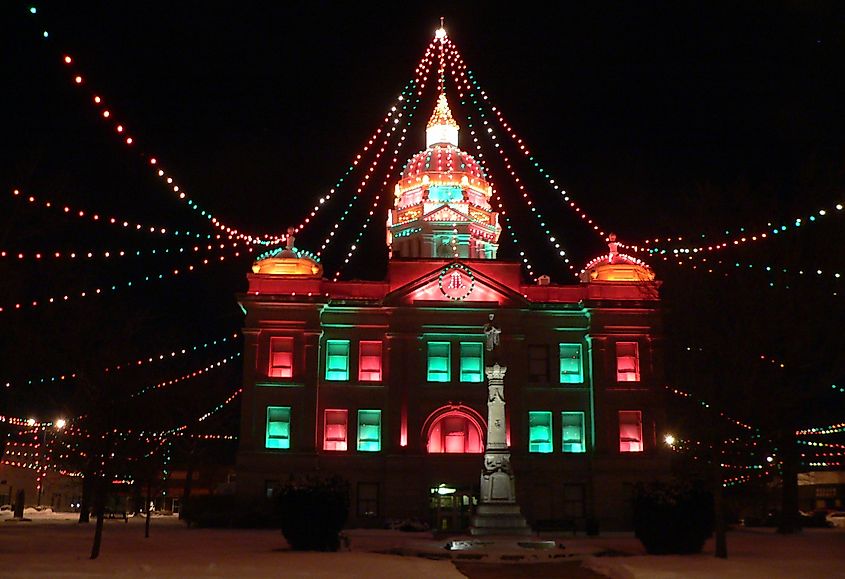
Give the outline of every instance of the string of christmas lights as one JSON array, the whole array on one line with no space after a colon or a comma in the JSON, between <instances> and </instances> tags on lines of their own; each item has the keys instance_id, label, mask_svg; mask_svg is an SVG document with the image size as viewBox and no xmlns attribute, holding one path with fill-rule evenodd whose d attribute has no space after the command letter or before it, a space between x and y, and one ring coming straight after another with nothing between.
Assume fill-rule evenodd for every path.
<instances>
[{"instance_id":1,"label":"string of christmas lights","mask_svg":"<svg viewBox=\"0 0 845 579\"><path fill-rule=\"evenodd\" d=\"M565 190L561 189L549 172L540 163L527 147L524 142L505 119L500 109L490 103L490 109L502 127L515 143L518 148L540 175L575 213L601 237L605 237L606 233L572 198ZM481 88L472 71L467 66L455 44L448 40L451 52L454 56L461 79L472 84L478 92L482 101L490 101L485 91ZM479 100L477 104L481 109L482 104ZM500 149L497 143L495 148Z\"/></svg>"},{"instance_id":2,"label":"string of christmas lights","mask_svg":"<svg viewBox=\"0 0 845 579\"><path fill-rule=\"evenodd\" d=\"M417 93L409 112L407 101L403 96L399 96L404 102L399 110L394 105L387 118L395 112L398 112L390 129L385 135L373 160L344 211L338 221L334 224L317 253L319 257L331 243L339 226L346 218L378 166L381 156L384 152L390 140L398 129L401 118L408 112L407 121L402 129L398 147L393 152L394 157L389 170L390 172L395 165L397 152L405 142L408 129L419 104L422 91L428 81L431 65L431 61L427 52L416 72L416 77L408 84L416 90L403 90L403 95L407 92L410 96ZM348 263L351 253L344 263ZM386 179L382 186L386 186ZM375 199L378 200L378 192ZM354 241L352 245L357 245Z\"/></svg>"},{"instance_id":3,"label":"string of christmas lights","mask_svg":"<svg viewBox=\"0 0 845 579\"><path fill-rule=\"evenodd\" d=\"M212 263L219 263L225 261L226 255L220 255L215 259L206 258L197 264L190 264L181 268L175 268L162 273L150 275L123 283L100 287L89 290L84 290L78 293L55 296L45 298L40 301L36 300L24 303L19 301L12 306L0 306L0 313L29 309L51 304L65 303L73 299L79 299L130 288L145 282L162 280L168 277L174 277L186 273L196 271L201 266L206 266ZM242 255L240 251L236 251L231 257L237 258ZM246 255L253 252L253 247L246 247Z\"/></svg>"},{"instance_id":4,"label":"string of christmas lights","mask_svg":"<svg viewBox=\"0 0 845 579\"><path fill-rule=\"evenodd\" d=\"M561 246L557 236L552 233L546 220L542 213L529 197L522 180L513 168L511 160L497 142L497 136L489 125L483 107L479 104L477 96L464 75L460 75L458 71L461 70L455 59L456 50L450 50L451 56L451 65L450 69L452 78L459 93L459 97L464 98L460 92L462 83L469 98L476 107L479 120L484 126L481 130L481 134L489 138L494 148L503 160L505 167L518 190L522 195L523 200L543 231L549 244L554 248L557 255L561 258L570 270L574 272L574 266L570 261L565 250ZM468 126L473 142L478 143L478 137L473 124L470 120ZM527 268L532 275L531 268Z\"/></svg>"},{"instance_id":5,"label":"string of christmas lights","mask_svg":"<svg viewBox=\"0 0 845 579\"><path fill-rule=\"evenodd\" d=\"M107 106L106 101L102 94L89 89L90 83L81 73L76 59L69 52L65 52L60 59L66 67L75 86L88 92L88 101L97 109L99 118L109 125L117 139L126 147L134 149L141 158L178 198L209 221L212 225L227 234L251 243L265 243L278 242L280 237L271 235L252 235L241 233L235 228L228 226L209 211L200 207L175 181L172 175L165 173L161 166L157 157L138 148L138 144L125 123L119 121L114 109ZM50 39L49 33L45 30L43 34L44 39ZM29 12L34 16L38 13Z\"/></svg>"},{"instance_id":6,"label":"string of christmas lights","mask_svg":"<svg viewBox=\"0 0 845 579\"><path fill-rule=\"evenodd\" d=\"M491 204L496 206L499 210L499 213L505 222L504 231L507 232L519 253L520 259L529 274L533 276L533 265L523 249L517 233L512 224L507 211L503 204L503 200L497 189L493 187L493 193L490 200ZM474 138L473 143L476 150L476 154L475 159L484 170L485 174L490 175L491 173L478 140ZM466 107L467 103L462 97L459 102L461 106L465 108L467 121L471 123L473 119L471 114Z\"/></svg>"},{"instance_id":7,"label":"string of christmas lights","mask_svg":"<svg viewBox=\"0 0 845 579\"><path fill-rule=\"evenodd\" d=\"M240 356L240 352L235 353L195 371L189 372L179 377L159 382L153 385L147 386L132 394L129 398L136 398L153 391L181 382L204 375L215 369L222 368L232 360Z\"/></svg>"},{"instance_id":8,"label":"string of christmas lights","mask_svg":"<svg viewBox=\"0 0 845 579\"><path fill-rule=\"evenodd\" d=\"M212 250L213 245L194 245L170 248L166 247L138 250L101 250L75 251L71 250L59 251L38 251L24 252L12 250L0 250L0 258L14 259L18 261L31 260L56 260L65 259L74 260L78 259L82 260L107 259L123 257L136 257L165 256L195 253ZM237 247L240 242L225 242L226 246Z\"/></svg>"},{"instance_id":9,"label":"string of christmas lights","mask_svg":"<svg viewBox=\"0 0 845 579\"><path fill-rule=\"evenodd\" d=\"M224 237L219 234L202 234L185 230L176 230L170 231L167 227L139 224L112 216L101 216L99 213L75 209L66 204L56 204L48 200L41 201L33 195L26 195L26 200L31 204L58 211L66 215L89 220L93 222L111 225L130 231L139 231L158 235L209 240L219 240ZM22 192L18 189L13 189L12 196L23 196Z\"/></svg>"},{"instance_id":10,"label":"string of christmas lights","mask_svg":"<svg viewBox=\"0 0 845 579\"><path fill-rule=\"evenodd\" d=\"M236 340L240 335L236 332L230 335L196 344L175 349L167 353L161 353L154 356L147 356L109 366L102 369L105 373L138 367L158 361L175 358ZM77 372L68 373L45 377L28 379L20 384L29 386L59 382L77 378ZM8 381L4 383L5 388L17 386L14 382ZM4 418L0 416L0 422Z\"/></svg>"},{"instance_id":11,"label":"string of christmas lights","mask_svg":"<svg viewBox=\"0 0 845 579\"><path fill-rule=\"evenodd\" d=\"M696 402L703 407L715 411L723 418L740 427L750 431L758 431L760 430L744 422L734 418L725 413L720 410L714 408L708 403L702 400L696 398L691 394L670 386L664 384L664 388L676 395Z\"/></svg>"},{"instance_id":12,"label":"string of christmas lights","mask_svg":"<svg viewBox=\"0 0 845 579\"><path fill-rule=\"evenodd\" d=\"M344 266L348 263L359 246L362 238L368 227L374 215L377 214L382 198L381 194L377 191L369 211L362 226L358 231L353 241L350 245L343 262L338 268L335 274L333 281L337 281ZM399 153L402 149L406 141L407 130L412 124L417 109L421 99L419 95L414 100L410 110L407 115L407 120L395 148L393 149L391 162L387 169L384 179L381 185L382 190L386 190L389 181L397 164L399 157ZM428 72L426 72L426 81Z\"/></svg>"},{"instance_id":13,"label":"string of christmas lights","mask_svg":"<svg viewBox=\"0 0 845 579\"><path fill-rule=\"evenodd\" d=\"M771 222L767 222L767 229L757 228L759 232L751 234L747 232L745 227L740 227L739 232L726 240L713 243L698 245L690 245L672 248L660 243L666 244L684 241L684 236L648 239L636 246L630 246L649 253L658 255L671 254L675 255L686 254L695 254L716 251L776 237L788 231L796 231L804 225L817 222L820 218L830 215L841 214L843 207L842 202L835 202L830 207L821 209L804 217L795 218L790 224L775 225ZM698 239L706 239L706 234L701 233ZM724 235L731 236L730 230L726 230Z\"/></svg>"},{"instance_id":14,"label":"string of christmas lights","mask_svg":"<svg viewBox=\"0 0 845 579\"><path fill-rule=\"evenodd\" d=\"M845 422L841 422L839 423L822 427L815 427L799 430L797 430L795 434L799 436L808 435L819 435L840 434L845 432Z\"/></svg>"},{"instance_id":15,"label":"string of christmas lights","mask_svg":"<svg viewBox=\"0 0 845 579\"><path fill-rule=\"evenodd\" d=\"M396 100L390 106L381 123L374 133L370 136L366 143L347 168L345 172L335 183L328 193L320 197L308 216L294 228L294 233L300 233L305 227L328 202L334 195L346 179L358 166L366 152L370 149L377 138L384 130L385 125L389 123L392 115L412 93L421 91L425 84L420 85L420 74L425 70L426 80L430 69L431 54L434 49L434 40L426 48L423 56L415 68L415 78L407 83Z\"/></svg>"}]
</instances>

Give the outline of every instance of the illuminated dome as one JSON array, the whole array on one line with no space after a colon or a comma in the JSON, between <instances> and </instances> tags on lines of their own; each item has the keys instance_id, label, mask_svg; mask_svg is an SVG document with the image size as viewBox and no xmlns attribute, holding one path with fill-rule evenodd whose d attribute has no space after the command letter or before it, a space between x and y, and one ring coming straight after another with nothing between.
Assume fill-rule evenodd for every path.
<instances>
[{"instance_id":1,"label":"illuminated dome","mask_svg":"<svg viewBox=\"0 0 845 579\"><path fill-rule=\"evenodd\" d=\"M293 245L294 241L293 228L288 228L285 247L279 247L266 251L258 256L252 266L252 271L257 274L293 276L320 278L323 272L323 268L317 257L309 252L297 249Z\"/></svg>"},{"instance_id":2,"label":"illuminated dome","mask_svg":"<svg viewBox=\"0 0 845 579\"><path fill-rule=\"evenodd\" d=\"M417 153L406 163L399 180L394 187L394 208L388 216L388 244L393 255L400 257L459 257L494 259L498 248L497 242L501 229L498 223L498 214L493 211L490 204L492 189L480 164L470 155L458 147L459 127L452 115L445 94L441 94L426 128L426 149Z\"/></svg>"},{"instance_id":3,"label":"illuminated dome","mask_svg":"<svg viewBox=\"0 0 845 579\"><path fill-rule=\"evenodd\" d=\"M612 232L609 236L609 252L590 261L580 273L581 282L651 282L656 278L652 269L643 261L629 255L618 253L618 243L615 236Z\"/></svg>"}]
</instances>

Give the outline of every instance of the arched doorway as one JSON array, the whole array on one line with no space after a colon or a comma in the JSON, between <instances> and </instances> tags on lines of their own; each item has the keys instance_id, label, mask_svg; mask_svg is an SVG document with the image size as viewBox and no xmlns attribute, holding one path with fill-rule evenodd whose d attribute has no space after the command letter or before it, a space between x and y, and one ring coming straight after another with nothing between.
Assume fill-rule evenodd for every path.
<instances>
[{"instance_id":1,"label":"arched doorway","mask_svg":"<svg viewBox=\"0 0 845 579\"><path fill-rule=\"evenodd\" d=\"M424 439L426 443L427 453L482 453L484 449L484 433L486 426L483 419L474 409L461 405L451 405L442 407L431 414L426 421L423 428Z\"/></svg>"}]
</instances>

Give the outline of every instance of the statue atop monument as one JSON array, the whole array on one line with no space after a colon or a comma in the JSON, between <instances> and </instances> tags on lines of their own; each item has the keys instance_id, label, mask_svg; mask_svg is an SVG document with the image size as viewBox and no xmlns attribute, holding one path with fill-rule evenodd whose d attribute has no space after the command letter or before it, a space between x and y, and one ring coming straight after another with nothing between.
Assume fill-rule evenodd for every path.
<instances>
[{"instance_id":1,"label":"statue atop monument","mask_svg":"<svg viewBox=\"0 0 845 579\"><path fill-rule=\"evenodd\" d=\"M501 353L501 341L500 337L502 332L501 328L494 322L495 314L491 312L488 316L488 322L484 325L483 330L486 340L485 346L487 365L491 365L500 361Z\"/></svg>"}]
</instances>

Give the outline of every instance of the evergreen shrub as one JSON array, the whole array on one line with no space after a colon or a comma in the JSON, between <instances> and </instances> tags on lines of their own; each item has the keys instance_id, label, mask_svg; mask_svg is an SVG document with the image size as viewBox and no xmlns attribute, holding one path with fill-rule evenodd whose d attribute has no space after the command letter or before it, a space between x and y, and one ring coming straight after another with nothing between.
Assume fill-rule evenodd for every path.
<instances>
[{"instance_id":1,"label":"evergreen shrub","mask_svg":"<svg viewBox=\"0 0 845 579\"><path fill-rule=\"evenodd\" d=\"M347 520L349 505L349 484L338 476L324 478L311 477L300 479L292 479L279 490L278 496L283 536L293 550L337 551L340 545L340 533Z\"/></svg>"},{"instance_id":2,"label":"evergreen shrub","mask_svg":"<svg viewBox=\"0 0 845 579\"><path fill-rule=\"evenodd\" d=\"M638 483L635 488L633 505L635 535L641 542L649 554L688 554L700 552L706 540L712 535L714 527L713 495L699 484L672 482Z\"/></svg>"}]
</instances>

